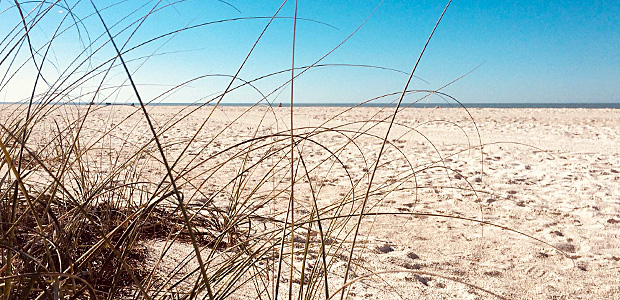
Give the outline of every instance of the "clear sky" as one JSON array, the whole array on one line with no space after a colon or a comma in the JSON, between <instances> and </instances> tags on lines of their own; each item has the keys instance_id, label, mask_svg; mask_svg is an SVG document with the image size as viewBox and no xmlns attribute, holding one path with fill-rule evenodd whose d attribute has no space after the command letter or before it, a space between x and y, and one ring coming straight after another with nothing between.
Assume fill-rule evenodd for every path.
<instances>
[{"instance_id":1,"label":"clear sky","mask_svg":"<svg viewBox=\"0 0 620 300\"><path fill-rule=\"evenodd\" d=\"M415 75L421 78L412 82L411 89L437 89L479 66L474 72L442 90L464 102L620 102L620 1L472 1L454 0L431 41ZM358 1L299 0L296 48L296 66L313 64L347 37L378 7L364 26L347 42L320 63L371 65L409 72L447 1ZM191 102L209 99L212 94L224 90L230 78L221 75L234 75L269 19L264 18L231 21L201 26L170 35L130 51L123 55L145 100L151 100L173 86L196 77L209 76L194 81L156 101ZM25 3L22 8L28 22L39 21L29 33L38 65L43 64L45 83L38 82L37 94L69 87L66 97L85 102L102 80L105 88L98 93L97 101L136 102L129 88L113 89L126 83L124 72L117 64L107 73L110 63L97 67L114 56L114 51L103 34L103 28L89 1L67 1L52 8L38 20L49 4ZM112 33L120 47L128 49L152 38L187 26L240 17L271 17L283 2L270 0L184 1L170 5L171 1L129 1L120 2L108 8L112 1L95 1ZM295 80L295 102L360 102L373 97L401 90L407 78L406 74L393 71L361 67L332 66L313 69ZM0 38L9 37L0 43L1 74L0 101L19 101L29 96L37 76L26 42L18 43L23 33L18 12L11 1L0 1ZM277 19L268 29L238 76L245 81L290 68L294 2L289 0L277 16L288 18ZM254 82L256 87L273 102L288 102L288 91L271 93L291 76L289 72ZM252 102L260 100L260 93L246 86L226 96L226 102ZM66 31L56 37L44 62L45 47L58 26ZM155 6L162 9L154 12L142 23L133 23ZM96 75L88 80L78 81L83 74ZM73 15L68 15L67 5L72 8Z\"/></svg>"}]
</instances>

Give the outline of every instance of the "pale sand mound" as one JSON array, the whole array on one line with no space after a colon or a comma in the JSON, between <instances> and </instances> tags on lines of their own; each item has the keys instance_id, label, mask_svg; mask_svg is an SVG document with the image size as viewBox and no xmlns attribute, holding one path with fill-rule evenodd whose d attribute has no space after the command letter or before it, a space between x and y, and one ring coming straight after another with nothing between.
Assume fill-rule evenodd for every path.
<instances>
[{"instance_id":1,"label":"pale sand mound","mask_svg":"<svg viewBox=\"0 0 620 300\"><path fill-rule=\"evenodd\" d=\"M482 140L464 109L402 109L397 118L373 185L377 187L368 199L370 212L396 212L401 214L377 215L363 218L354 261L358 265L350 270L349 280L357 280L348 289L350 299L494 299L493 294L511 299L620 299L620 111L599 109L470 109ZM361 136L357 133L390 115L394 109L356 108L322 126L340 129L313 136L298 147L307 167L316 167L310 176L319 206L323 208L350 198L351 181L360 183L355 189L356 201L363 198L367 181L387 126L382 123ZM186 195L201 190L190 199L207 198L232 179L244 165L234 157L218 154L232 145L251 139L258 128L258 136L288 130L289 108L275 108L274 113L259 107L235 120L247 107L223 107L218 109L184 157L186 164L197 167L190 170L192 186L183 186ZM120 138L106 140L118 153L101 155L129 156L131 146L146 142L150 137L140 114L123 122L126 116L138 108L112 106L99 109L86 125L94 131L81 137L86 141L97 137L97 129L120 125L114 130ZM175 158L212 108L202 108L162 135L168 156ZM288 172L285 153L255 167L241 193L247 192L272 165L279 167L265 185L286 190ZM295 108L295 126L300 134L320 125L345 108ZM342 284L347 251L340 249L341 254L331 261L330 289L334 293ZM313 210L307 181L300 180L296 192L298 218ZM162 275L176 266L192 248L179 242L160 265ZM257 211L283 219L289 194L279 194ZM156 126L164 126L182 107L150 107ZM229 299L255 299L254 287L251 282L235 290ZM161 166L151 160L145 166L146 174L160 180L165 174ZM447 218L431 214L481 220L509 228L513 231L462 219ZM154 241L150 244L154 262L164 242ZM234 159L214 175L213 166L227 159ZM337 150L340 161L330 160L325 148ZM281 299L287 298L288 280L282 280ZM213 199L221 208L227 205L227 197ZM352 237L334 234L334 238L344 239L349 246ZM350 230L358 219L354 218L342 227ZM100 158L103 170L110 160ZM351 138L356 143L340 149ZM257 162L257 157L249 157L248 162ZM305 239L297 241L302 250ZM410 215L411 211L430 215ZM316 294L322 298L322 286Z\"/></svg>"},{"instance_id":2,"label":"pale sand mound","mask_svg":"<svg viewBox=\"0 0 620 300\"><path fill-rule=\"evenodd\" d=\"M417 174L418 186L427 187L418 190L418 203L411 191L393 192L383 200L376 194L374 203L380 203L372 211L442 213L484 220L510 228L538 239L543 242L516 233L466 221L436 217L380 216L365 218L363 224L368 243L361 245L359 263L354 276L386 271L409 270L424 273L398 272L371 276L352 285L349 295L351 299L466 299L495 298L478 287L511 299L611 299L620 297L620 180L620 112L616 110L562 109L471 109L484 146L484 175L480 175L480 151L460 151L479 144L473 124L463 109L407 109L398 115L397 121L404 125L415 127L420 135L396 126L389 138L407 155L415 169L444 158L439 164L459 172L431 169ZM337 108L297 108L295 116L296 127L315 126L343 109ZM338 199L338 192L349 189L343 169L330 170L333 177L321 192L321 200ZM359 108L345 114L329 124L369 120L379 109ZM351 173L359 177L364 173L361 155L352 150L341 156ZM376 177L376 184L382 184L410 167L400 162L386 167L385 177ZM374 160L380 141L363 137L359 142L368 160ZM218 118L223 125L242 109L226 107ZM319 141L332 149L342 142L340 138L318 136ZM288 108L276 109L282 123L280 129L287 128ZM224 145L240 140L244 133L239 131L239 136L229 136L219 141ZM305 151L308 165L323 156ZM398 156L389 148L382 161L388 162ZM468 187L468 183L478 190L476 194L453 187ZM257 122L251 116L241 122L249 127ZM339 287L342 279L334 275L332 289ZM244 300L243 292L231 297ZM438 148L433 150L428 139ZM564 251L564 255L549 245Z\"/></svg>"}]
</instances>

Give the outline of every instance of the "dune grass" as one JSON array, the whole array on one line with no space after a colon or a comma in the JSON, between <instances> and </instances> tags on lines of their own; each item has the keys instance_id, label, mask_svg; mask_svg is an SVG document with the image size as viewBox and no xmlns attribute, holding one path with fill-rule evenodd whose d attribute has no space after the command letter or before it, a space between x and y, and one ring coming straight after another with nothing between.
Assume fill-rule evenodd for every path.
<instances>
[{"instance_id":1,"label":"dune grass","mask_svg":"<svg viewBox=\"0 0 620 300\"><path fill-rule=\"evenodd\" d=\"M249 80L238 77L253 52L274 21L280 19L285 1L272 16L259 17L267 22L234 75L208 74L174 86L154 97L142 98L141 90L148 89L133 82L134 71L125 56L146 45L209 24L252 19L239 18L183 27L129 47L133 35L150 15L162 9L174 9L174 3L145 3L149 13L129 12L125 18L136 18L130 25L119 29L118 24L107 24L101 12L108 8L90 2L90 15L75 15L71 8L78 3L38 2L25 6L17 2L6 11L18 11L21 18L0 43L1 91L17 87L13 78L24 73L34 76L31 96L16 103L2 105L0 180L1 276L2 299L225 299L240 291L250 299L346 299L352 283L380 274L376 271L362 276L353 274L365 268L358 255L368 250L366 217L383 215L455 218L496 227L485 220L445 214L414 211L378 211L379 204L394 193L408 192L417 204L419 189L432 188L418 183L416 175L434 169L459 174L445 165L441 153L421 131L396 119L407 95L421 101L431 96L458 102L440 89L415 91L409 87L422 56L450 3L446 5L414 63L402 90L364 101L359 104L388 99L397 105L383 108L368 120L341 120L352 108L346 108L318 126L296 126L295 80L311 69L338 66L321 62L364 26L364 22L336 47L308 66L300 67L294 62L297 9L291 18L293 55L290 68ZM158 103L185 86L209 77L223 77L228 82L220 93L196 100L198 105L182 107L162 116L151 104ZM84 48L53 78L44 69L53 67L47 58L56 39L75 32ZM226 123L216 120L222 102L233 90L251 88L259 95L254 106L241 109ZM439 158L424 164L413 163L398 145L398 140L414 135L425 139ZM47 42L32 41L30 31L54 9L61 7L68 12ZM104 96L131 87L133 106L108 106ZM254 84L282 73L291 74L275 90L260 91ZM290 91L288 108L274 108L271 104L284 89ZM405 270L421 275L439 276L501 296L451 277L419 270ZM97 23L105 29L99 36L92 36L86 24ZM467 150L482 154L479 135ZM377 141L379 148L369 152L361 140ZM108 85L109 74L122 74L122 82ZM396 161L408 170L397 175L391 169ZM114 50L106 61L96 60L104 49ZM142 67L156 52L136 59ZM377 66L347 65L351 67L391 70ZM349 166L349 157L353 157L362 165ZM397 127L406 133L395 137L392 129ZM480 193L471 183L464 191ZM337 185L339 193L322 192ZM282 119L283 109L288 109L287 119ZM251 115L253 123L243 123ZM382 158L390 151L390 160ZM238 133L238 138L224 138ZM240 126L247 129L240 135Z\"/></svg>"}]
</instances>

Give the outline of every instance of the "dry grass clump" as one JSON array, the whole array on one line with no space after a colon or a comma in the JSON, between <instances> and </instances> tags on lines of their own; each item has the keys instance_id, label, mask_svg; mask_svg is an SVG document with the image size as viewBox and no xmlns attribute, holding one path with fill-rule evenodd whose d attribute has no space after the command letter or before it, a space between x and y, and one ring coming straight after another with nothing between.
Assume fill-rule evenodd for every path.
<instances>
[{"instance_id":1,"label":"dry grass clump","mask_svg":"<svg viewBox=\"0 0 620 300\"><path fill-rule=\"evenodd\" d=\"M237 77L247 59L232 76L205 75L173 87L159 95L145 99L133 79L133 71L125 58L152 43L211 23L206 23L165 33L131 48L127 46L144 21L157 10L174 8L174 4L156 4L127 27L107 24L96 4L89 5L91 14L79 15L71 10L75 3L61 4L68 17L58 22L56 34L44 43L31 39L30 32L57 4L41 1L27 14L19 3L7 10L20 13L21 19L0 43L0 66L6 78L0 81L0 91L17 87L10 78L23 73L36 77L31 96L18 104L2 106L0 178L0 254L2 258L0 289L3 299L116 299L124 297L150 299L225 299L239 291L248 298L329 299L347 297L347 286L364 278L355 271L365 269L358 255L370 247L364 239L372 225L364 220L367 215L453 216L410 212L379 212L374 209L392 193L406 193L415 200L420 189L433 187L418 184L416 175L436 168L454 174L439 160L420 165L411 162L401 150L404 139L421 134L410 125L397 123L396 116L405 96L446 96L440 90L416 91L408 87L415 71L415 66L403 90L369 100L392 99L397 109L382 110L369 120L342 121L337 125L328 122L346 114L349 108L319 126L295 127L292 95L289 120L282 120L270 105L249 107L225 125L213 119L223 98L236 89L252 87L260 96L257 103L268 103L306 71L317 66L331 51L312 65L300 68L293 63L290 69L245 81ZM204 104L179 108L175 114L155 117L149 103L160 101L187 85L211 76L231 79L222 92L204 99ZM89 41L68 65L60 66L57 77L48 76L46 56L55 39L77 32L77 39L84 42L90 21L106 29L98 34L89 32ZM264 92L253 86L256 82L285 72L292 76L273 91ZM107 96L130 89L135 106L106 106ZM273 16L261 17L268 22L256 43L268 32L270 24L279 17L280 8ZM369 151L362 139L376 141L380 148ZM18 64L37 64L37 72L29 73ZM406 133L399 137L389 135L396 126ZM347 158L357 156L363 165L350 165ZM108 80L109 73L124 78L121 83ZM242 120L251 114L259 115L249 125ZM223 136L232 136L232 144L222 144ZM250 127L242 137L238 126ZM399 159L381 160L384 153ZM148 61L150 55L133 59ZM340 192L321 192L337 188ZM69 102L83 105L59 105Z\"/></svg>"},{"instance_id":2,"label":"dry grass clump","mask_svg":"<svg viewBox=\"0 0 620 300\"><path fill-rule=\"evenodd\" d=\"M5 147L3 142L1 147L8 152L1 166L3 171L2 194L0 200L0 224L2 231L3 266L2 273L7 275L3 285L5 296L29 298L43 297L53 299L71 297L81 298L98 296L111 297L127 287L147 279L150 274L145 265L147 251L144 242L155 239L165 239L174 234L182 241L187 239L182 220L173 209L161 203L166 195L147 207L131 200L146 197L146 192L134 187L139 181L139 177L117 177L129 168L115 169L103 179L94 178L83 166L75 169L77 156L89 153L75 150L50 160L43 149L41 153L35 153L25 147ZM198 218L192 224L206 228L208 224ZM28 154L22 156L22 164L18 159L20 149ZM208 244L206 236L198 240L203 246ZM47 149L60 149L60 145L47 145ZM39 157L48 157L45 161Z\"/></svg>"}]
</instances>

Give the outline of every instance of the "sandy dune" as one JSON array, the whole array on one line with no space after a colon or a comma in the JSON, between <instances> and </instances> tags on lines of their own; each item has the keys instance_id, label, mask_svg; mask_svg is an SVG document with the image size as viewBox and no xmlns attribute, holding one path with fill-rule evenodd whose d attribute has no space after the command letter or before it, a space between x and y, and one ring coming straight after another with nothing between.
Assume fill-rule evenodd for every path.
<instances>
[{"instance_id":1,"label":"sandy dune","mask_svg":"<svg viewBox=\"0 0 620 300\"><path fill-rule=\"evenodd\" d=\"M606 109L469 109L445 108L411 109L400 110L379 164L366 212L378 213L363 218L350 280L357 280L348 289L350 299L493 299L498 296L510 299L620 299L620 110ZM358 209L385 134L392 109L356 108L340 114L345 108L306 107L295 109L295 132L300 136L296 157L302 156L307 168L312 169L307 178L298 170L296 215L301 218L313 210L312 197L322 209L344 199L355 200L349 209ZM180 184L188 200L207 199L221 188L230 190L230 182L246 165L256 164L248 174L242 193L246 193L274 166L278 167L263 188L286 190L288 176L286 149L265 160L259 159L279 145L286 145L290 109L257 107L248 112L246 107L222 107L217 109L174 169L185 176ZM102 172L124 160L151 140L142 115L127 116L139 108L126 106L101 107L89 116L82 139L84 144L103 145L99 156L92 156L93 172ZM160 136L172 163L211 111L208 106L183 118ZM226 149L255 137L270 135L276 146L255 147L254 156L243 158ZM148 108L159 130L193 108L159 107ZM284 219L288 194L278 194L256 212ZM160 181L166 175L151 143L152 157L143 159L142 172ZM332 260L330 288L334 291L341 287L346 258ZM231 299L251 299L252 286L244 286ZM77 115L84 106L58 109L58 116ZM52 130L50 122L42 121L34 135L45 141L45 128ZM352 235L334 233L333 237L350 244ZM115 137L98 138L104 129L113 129ZM227 197L213 199L220 207L227 207ZM155 257L162 242L154 241L150 246ZM213 168L228 159L232 162L217 170ZM179 243L178 254L189 246ZM353 228L355 218L342 228ZM269 190L256 194L269 198ZM331 158L327 148L339 158ZM349 195L353 185L355 195Z\"/></svg>"}]
</instances>

